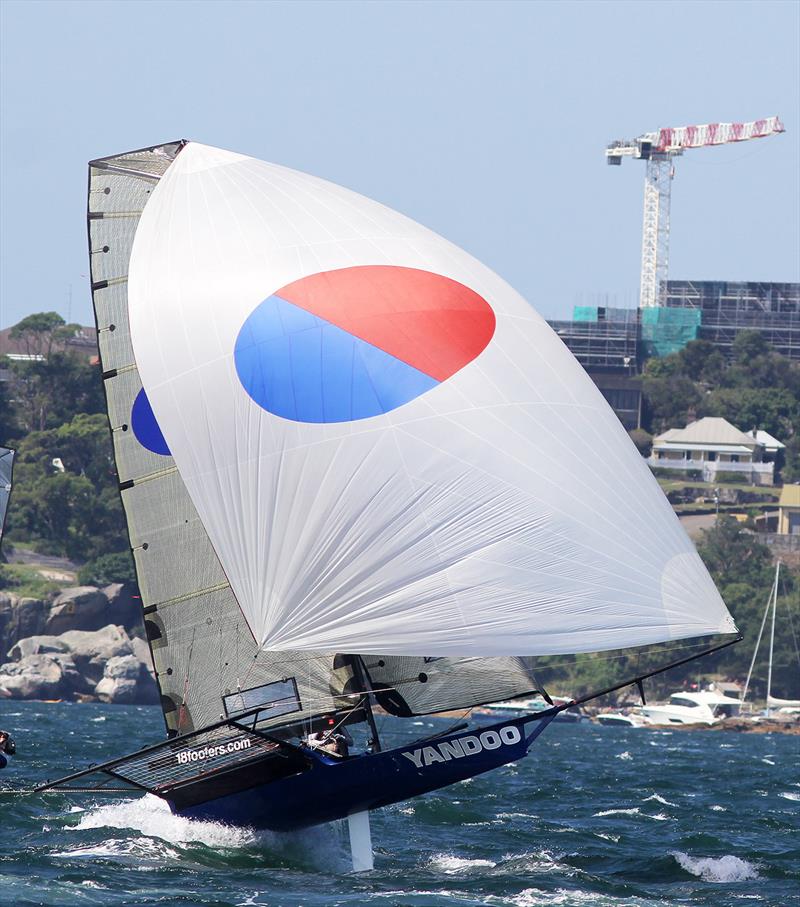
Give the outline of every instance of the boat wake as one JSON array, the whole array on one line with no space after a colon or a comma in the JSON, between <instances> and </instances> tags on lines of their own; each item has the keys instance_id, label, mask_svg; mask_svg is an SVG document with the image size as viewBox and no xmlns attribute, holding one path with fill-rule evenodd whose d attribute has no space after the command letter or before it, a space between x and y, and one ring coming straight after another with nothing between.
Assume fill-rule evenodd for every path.
<instances>
[{"instance_id":1,"label":"boat wake","mask_svg":"<svg viewBox=\"0 0 800 907\"><path fill-rule=\"evenodd\" d=\"M720 883L737 882L760 878L754 864L732 855L726 855L718 858L708 857L693 857L685 853L677 851L670 854L685 871L706 881Z\"/></svg>"},{"instance_id":2,"label":"boat wake","mask_svg":"<svg viewBox=\"0 0 800 907\"><path fill-rule=\"evenodd\" d=\"M252 858L262 866L265 862L277 865L327 871L348 871L349 862L344 824L338 823L282 834L230 825L219 822L191 819L173 814L164 800L146 793L142 798L106 803L81 811L77 824L66 826L67 830L78 833L101 829L117 829L130 835L103 839L59 852L56 856L79 858L115 857L126 863L136 859L151 864L186 859L188 850L198 862L218 862L221 850L226 852L225 860L232 857L231 851L238 851L242 859Z\"/></svg>"},{"instance_id":3,"label":"boat wake","mask_svg":"<svg viewBox=\"0 0 800 907\"><path fill-rule=\"evenodd\" d=\"M148 794L140 798L115 802L96 807L82 814L78 824L73 828L80 830L102 828L133 829L148 837L155 837L170 843L200 843L210 847L240 848L258 844L258 834L252 829L228 826L217 822L194 820L175 815L170 810L166 802L155 796Z\"/></svg>"}]
</instances>

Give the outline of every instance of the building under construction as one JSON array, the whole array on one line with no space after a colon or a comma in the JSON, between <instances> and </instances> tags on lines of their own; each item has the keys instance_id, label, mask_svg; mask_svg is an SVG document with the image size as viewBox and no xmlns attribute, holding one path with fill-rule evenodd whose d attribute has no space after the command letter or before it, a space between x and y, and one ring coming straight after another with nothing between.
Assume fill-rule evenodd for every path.
<instances>
[{"instance_id":1,"label":"building under construction","mask_svg":"<svg viewBox=\"0 0 800 907\"><path fill-rule=\"evenodd\" d=\"M800 361L800 283L733 282L715 281L667 281L664 301L668 309L699 314L697 337L710 341L730 360L732 343L741 331L759 331L773 350L795 361Z\"/></svg>"},{"instance_id":2,"label":"building under construction","mask_svg":"<svg viewBox=\"0 0 800 907\"><path fill-rule=\"evenodd\" d=\"M735 337L743 331L759 331L773 350L800 363L800 284L709 281L667 281L661 295L667 305L630 309L576 306L573 321L549 321L551 325L592 378L628 430L639 426L641 414L641 385L639 376L647 359L679 352L690 340L707 339L730 360Z\"/></svg>"}]
</instances>

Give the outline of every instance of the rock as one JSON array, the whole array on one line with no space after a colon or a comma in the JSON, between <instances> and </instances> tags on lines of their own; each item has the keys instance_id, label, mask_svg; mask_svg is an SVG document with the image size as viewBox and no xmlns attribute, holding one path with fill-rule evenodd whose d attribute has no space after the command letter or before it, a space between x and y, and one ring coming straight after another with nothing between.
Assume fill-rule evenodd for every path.
<instances>
[{"instance_id":1,"label":"rock","mask_svg":"<svg viewBox=\"0 0 800 907\"><path fill-rule=\"evenodd\" d=\"M83 630L87 631L98 630L109 623L108 614L108 599L100 590L92 586L81 586L64 590L54 601L50 607L44 631L55 636L71 630Z\"/></svg>"},{"instance_id":2,"label":"rock","mask_svg":"<svg viewBox=\"0 0 800 907\"><path fill-rule=\"evenodd\" d=\"M109 625L99 630L93 631L70 630L60 635L60 639L67 647L79 670L93 683L97 683L103 676L106 663L116 657L133 655L132 642L122 626Z\"/></svg>"},{"instance_id":3,"label":"rock","mask_svg":"<svg viewBox=\"0 0 800 907\"><path fill-rule=\"evenodd\" d=\"M144 631L141 601L138 597L134 599L128 586L123 584L113 584L104 587L101 591L108 601L108 605L105 622L124 626L128 631L143 635Z\"/></svg>"},{"instance_id":4,"label":"rock","mask_svg":"<svg viewBox=\"0 0 800 907\"><path fill-rule=\"evenodd\" d=\"M0 666L0 685L16 699L58 699L69 698L77 691L85 689L83 679L69 655L61 653L54 654L35 654L27 655L19 661Z\"/></svg>"},{"instance_id":5,"label":"rock","mask_svg":"<svg viewBox=\"0 0 800 907\"><path fill-rule=\"evenodd\" d=\"M155 680L155 671L149 645L145 640L138 637L133 637L131 641L133 653L145 667L151 677Z\"/></svg>"},{"instance_id":6,"label":"rock","mask_svg":"<svg viewBox=\"0 0 800 907\"><path fill-rule=\"evenodd\" d=\"M29 598L19 598L12 594L0 593L0 651L5 652L20 639L44 633L47 616L48 606L43 600Z\"/></svg>"},{"instance_id":7,"label":"rock","mask_svg":"<svg viewBox=\"0 0 800 907\"><path fill-rule=\"evenodd\" d=\"M126 655L111 658L106 664L103 678L98 683L95 688L95 693L102 701L112 703L137 703L154 701L155 686L151 682L145 666L135 655Z\"/></svg>"},{"instance_id":8,"label":"rock","mask_svg":"<svg viewBox=\"0 0 800 907\"><path fill-rule=\"evenodd\" d=\"M68 645L57 636L37 635L18 640L6 655L13 661L18 661L32 654L48 654L68 651Z\"/></svg>"}]
</instances>

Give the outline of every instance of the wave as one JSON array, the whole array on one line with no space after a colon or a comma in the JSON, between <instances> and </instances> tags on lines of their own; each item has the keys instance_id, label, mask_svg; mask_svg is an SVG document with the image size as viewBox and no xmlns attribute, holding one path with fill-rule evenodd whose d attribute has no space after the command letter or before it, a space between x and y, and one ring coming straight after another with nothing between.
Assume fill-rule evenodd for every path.
<instances>
[{"instance_id":1,"label":"wave","mask_svg":"<svg viewBox=\"0 0 800 907\"><path fill-rule=\"evenodd\" d=\"M800 801L800 794L793 792L782 792L777 795L787 800L796 801Z\"/></svg>"},{"instance_id":2,"label":"wave","mask_svg":"<svg viewBox=\"0 0 800 907\"><path fill-rule=\"evenodd\" d=\"M656 793L642 800L642 802L654 801L664 805L677 806L677 804L662 797Z\"/></svg>"},{"instance_id":3,"label":"wave","mask_svg":"<svg viewBox=\"0 0 800 907\"><path fill-rule=\"evenodd\" d=\"M450 875L470 872L471 870L478 869L494 868L497 864L492 861L484 859L475 859L463 858L448 854L436 854L430 858L428 865L432 868Z\"/></svg>"},{"instance_id":4,"label":"wave","mask_svg":"<svg viewBox=\"0 0 800 907\"><path fill-rule=\"evenodd\" d=\"M725 883L743 881L760 878L754 865L733 855L726 855L718 858L710 857L694 857L679 851L675 851L670 854L685 871L708 882Z\"/></svg>"}]
</instances>

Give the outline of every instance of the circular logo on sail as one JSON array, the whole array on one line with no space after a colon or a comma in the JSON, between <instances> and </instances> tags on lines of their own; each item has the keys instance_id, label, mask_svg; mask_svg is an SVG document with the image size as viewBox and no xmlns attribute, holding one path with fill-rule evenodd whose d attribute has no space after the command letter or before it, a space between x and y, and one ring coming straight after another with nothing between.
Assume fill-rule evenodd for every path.
<instances>
[{"instance_id":1,"label":"circular logo on sail","mask_svg":"<svg viewBox=\"0 0 800 907\"><path fill-rule=\"evenodd\" d=\"M131 426L137 439L142 446L154 453L165 456L170 455L170 451L153 411L145 390L142 388L137 395L132 406L131 417Z\"/></svg>"},{"instance_id":2,"label":"circular logo on sail","mask_svg":"<svg viewBox=\"0 0 800 907\"><path fill-rule=\"evenodd\" d=\"M471 289L452 279L424 270L394 266L359 266L317 273L287 285L260 303L246 320L237 337L234 354L237 373L246 392L261 408L286 419L314 424L360 420L390 412L441 384L475 359L489 343L495 330L495 314L487 302Z\"/></svg>"}]
</instances>

